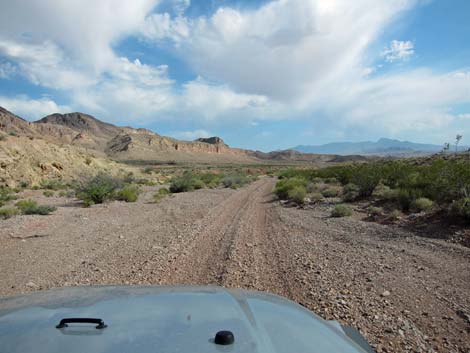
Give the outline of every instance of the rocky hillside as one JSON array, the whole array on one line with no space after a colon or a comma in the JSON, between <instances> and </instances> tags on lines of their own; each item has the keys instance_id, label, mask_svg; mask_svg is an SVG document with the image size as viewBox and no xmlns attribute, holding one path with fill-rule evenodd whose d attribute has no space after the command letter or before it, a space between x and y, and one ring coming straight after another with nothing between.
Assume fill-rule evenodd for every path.
<instances>
[{"instance_id":1,"label":"rocky hillside","mask_svg":"<svg viewBox=\"0 0 470 353\"><path fill-rule=\"evenodd\" d=\"M0 184L10 180L31 180L53 176L71 178L81 172L97 171L101 168L110 169L112 161L140 161L214 163L288 163L319 164L363 160L364 157L354 156L342 157L335 155L306 154L291 150L272 152L268 153L229 147L220 137L201 138L194 141L183 141L163 136L146 129L137 129L130 127L121 127L103 122L90 115L81 113L53 114L34 122L30 122L0 107Z\"/></svg>"}]
</instances>

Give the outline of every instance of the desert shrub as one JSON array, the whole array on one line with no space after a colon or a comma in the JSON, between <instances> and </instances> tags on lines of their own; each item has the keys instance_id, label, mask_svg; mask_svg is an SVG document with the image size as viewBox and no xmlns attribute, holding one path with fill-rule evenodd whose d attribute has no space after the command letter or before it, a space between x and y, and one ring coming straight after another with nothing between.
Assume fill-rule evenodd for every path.
<instances>
[{"instance_id":1,"label":"desert shrub","mask_svg":"<svg viewBox=\"0 0 470 353\"><path fill-rule=\"evenodd\" d=\"M300 205L303 204L306 196L306 190L304 186L299 185L293 188L288 191L288 199Z\"/></svg>"},{"instance_id":2,"label":"desert shrub","mask_svg":"<svg viewBox=\"0 0 470 353\"><path fill-rule=\"evenodd\" d=\"M317 177L314 177L311 179L312 183L317 184L322 183L325 181L321 178Z\"/></svg>"},{"instance_id":3,"label":"desert shrub","mask_svg":"<svg viewBox=\"0 0 470 353\"><path fill-rule=\"evenodd\" d=\"M391 211L389 215L388 214L388 219L395 221L399 219L401 216L401 212L399 210L395 209L396 210Z\"/></svg>"},{"instance_id":4,"label":"desert shrub","mask_svg":"<svg viewBox=\"0 0 470 353\"><path fill-rule=\"evenodd\" d=\"M371 196L381 179L380 169L372 165L364 164L355 167L351 178L352 183L358 186L359 190L359 197L367 197Z\"/></svg>"},{"instance_id":5,"label":"desert shrub","mask_svg":"<svg viewBox=\"0 0 470 353\"><path fill-rule=\"evenodd\" d=\"M0 134L0 141L2 141L6 140L6 135L2 134Z\"/></svg>"},{"instance_id":6,"label":"desert shrub","mask_svg":"<svg viewBox=\"0 0 470 353\"><path fill-rule=\"evenodd\" d=\"M352 209L348 205L342 204L337 204L339 205L335 205L334 209L332 210L331 215L333 217L342 217L351 216L352 214Z\"/></svg>"},{"instance_id":7,"label":"desert shrub","mask_svg":"<svg viewBox=\"0 0 470 353\"><path fill-rule=\"evenodd\" d=\"M221 182L222 182L223 186L227 188L237 188L245 185L249 183L253 179L246 175L242 174L236 174L234 175L229 175L224 177Z\"/></svg>"},{"instance_id":8,"label":"desert shrub","mask_svg":"<svg viewBox=\"0 0 470 353\"><path fill-rule=\"evenodd\" d=\"M58 190L65 189L67 186L63 181L59 180L42 180L39 185L39 186L41 189L52 190Z\"/></svg>"},{"instance_id":9,"label":"desert shrub","mask_svg":"<svg viewBox=\"0 0 470 353\"><path fill-rule=\"evenodd\" d=\"M209 173L202 173L198 175L198 178L203 182L205 186L211 188L215 188L219 185L221 181L224 176L223 174Z\"/></svg>"},{"instance_id":10,"label":"desert shrub","mask_svg":"<svg viewBox=\"0 0 470 353\"><path fill-rule=\"evenodd\" d=\"M421 190L417 189L399 189L398 192L397 200L400 207L403 211L408 211L410 210L412 205L415 201L417 199L423 197L423 193Z\"/></svg>"},{"instance_id":11,"label":"desert shrub","mask_svg":"<svg viewBox=\"0 0 470 353\"><path fill-rule=\"evenodd\" d=\"M5 207L0 207L0 219L7 219L12 217L18 214L19 212L19 210L15 207L7 206L3 206Z\"/></svg>"},{"instance_id":12,"label":"desert shrub","mask_svg":"<svg viewBox=\"0 0 470 353\"><path fill-rule=\"evenodd\" d=\"M278 198L282 200L285 200L289 198L289 194L288 196L289 191L299 186L303 187L305 188L307 183L305 179L297 177L292 177L294 178L286 178L279 180L276 184L275 189L274 191Z\"/></svg>"},{"instance_id":13,"label":"desert shrub","mask_svg":"<svg viewBox=\"0 0 470 353\"><path fill-rule=\"evenodd\" d=\"M325 181L326 184L334 184L338 182L338 180L334 177L329 177L331 178L326 178Z\"/></svg>"},{"instance_id":14,"label":"desert shrub","mask_svg":"<svg viewBox=\"0 0 470 353\"><path fill-rule=\"evenodd\" d=\"M66 197L67 196L67 192L63 190L59 192L58 195L60 197Z\"/></svg>"},{"instance_id":15,"label":"desert shrub","mask_svg":"<svg viewBox=\"0 0 470 353\"><path fill-rule=\"evenodd\" d=\"M1 206L7 202L16 199L16 195L14 195L13 191L11 188L2 186L1 188L0 186L0 206Z\"/></svg>"},{"instance_id":16,"label":"desert shrub","mask_svg":"<svg viewBox=\"0 0 470 353\"><path fill-rule=\"evenodd\" d=\"M20 188L24 189L28 187L29 185L30 184L26 181L20 181L19 186Z\"/></svg>"},{"instance_id":17,"label":"desert shrub","mask_svg":"<svg viewBox=\"0 0 470 353\"><path fill-rule=\"evenodd\" d=\"M117 191L116 194L115 199L118 200L128 202L135 202L137 201L140 190L139 186L134 184L127 184Z\"/></svg>"},{"instance_id":18,"label":"desert shrub","mask_svg":"<svg viewBox=\"0 0 470 353\"><path fill-rule=\"evenodd\" d=\"M452 203L449 211L451 215L457 217L461 217L465 219L470 220L470 197L465 197Z\"/></svg>"},{"instance_id":19,"label":"desert shrub","mask_svg":"<svg viewBox=\"0 0 470 353\"><path fill-rule=\"evenodd\" d=\"M12 131L8 133L10 136L15 136L15 137L19 135L14 131Z\"/></svg>"},{"instance_id":20,"label":"desert shrub","mask_svg":"<svg viewBox=\"0 0 470 353\"><path fill-rule=\"evenodd\" d=\"M121 188L123 184L122 180L113 177L105 174L100 174L86 181L81 185L78 186L76 190L76 195L79 199L83 200L85 206L89 206L94 204L98 204L102 203L107 200L113 199L117 190Z\"/></svg>"},{"instance_id":21,"label":"desert shrub","mask_svg":"<svg viewBox=\"0 0 470 353\"><path fill-rule=\"evenodd\" d=\"M161 200L171 194L170 190L166 188L160 188L158 191L153 194L153 201L156 202L160 201Z\"/></svg>"},{"instance_id":22,"label":"desert shrub","mask_svg":"<svg viewBox=\"0 0 470 353\"><path fill-rule=\"evenodd\" d=\"M312 182L308 182L306 186L306 190L308 193L312 193L317 191L316 184Z\"/></svg>"},{"instance_id":23,"label":"desert shrub","mask_svg":"<svg viewBox=\"0 0 470 353\"><path fill-rule=\"evenodd\" d=\"M410 209L415 212L420 212L424 211L425 212L429 211L433 208L434 204L434 202L425 197L421 197L413 201L410 206Z\"/></svg>"},{"instance_id":24,"label":"desert shrub","mask_svg":"<svg viewBox=\"0 0 470 353\"><path fill-rule=\"evenodd\" d=\"M47 215L56 210L56 207L52 206L44 205L38 205L36 201L29 199L25 200L21 200L16 203L16 207L19 209L22 214L29 215L37 214L38 215Z\"/></svg>"},{"instance_id":25,"label":"desert shrub","mask_svg":"<svg viewBox=\"0 0 470 353\"><path fill-rule=\"evenodd\" d=\"M330 187L325 189L321 192L324 197L336 197L338 196L340 192L339 189Z\"/></svg>"},{"instance_id":26,"label":"desert shrub","mask_svg":"<svg viewBox=\"0 0 470 353\"><path fill-rule=\"evenodd\" d=\"M309 197L311 201L316 202L321 201L323 199L323 195L321 193L317 192L312 192L314 193L309 194Z\"/></svg>"},{"instance_id":27,"label":"desert shrub","mask_svg":"<svg viewBox=\"0 0 470 353\"><path fill-rule=\"evenodd\" d=\"M204 183L197 176L190 172L185 172L182 176L178 177L172 179L170 185L170 191L173 193L186 192L195 190L195 189L204 187Z\"/></svg>"},{"instance_id":28,"label":"desert shrub","mask_svg":"<svg viewBox=\"0 0 470 353\"><path fill-rule=\"evenodd\" d=\"M50 190L47 190L43 192L43 195L46 197L50 197L54 196L54 192Z\"/></svg>"},{"instance_id":29,"label":"desert shrub","mask_svg":"<svg viewBox=\"0 0 470 353\"><path fill-rule=\"evenodd\" d=\"M368 215L373 216L373 217L382 215L383 211L383 209L379 207L371 206L370 205L367 210Z\"/></svg>"},{"instance_id":30,"label":"desert shrub","mask_svg":"<svg viewBox=\"0 0 470 353\"><path fill-rule=\"evenodd\" d=\"M356 185L352 183L348 183L350 184L346 184L343 188L343 200L346 202L351 202L355 200L359 197L359 187Z\"/></svg>"},{"instance_id":31,"label":"desert shrub","mask_svg":"<svg viewBox=\"0 0 470 353\"><path fill-rule=\"evenodd\" d=\"M151 167L145 167L142 171L143 173L148 174L152 174L152 173L154 169Z\"/></svg>"}]
</instances>

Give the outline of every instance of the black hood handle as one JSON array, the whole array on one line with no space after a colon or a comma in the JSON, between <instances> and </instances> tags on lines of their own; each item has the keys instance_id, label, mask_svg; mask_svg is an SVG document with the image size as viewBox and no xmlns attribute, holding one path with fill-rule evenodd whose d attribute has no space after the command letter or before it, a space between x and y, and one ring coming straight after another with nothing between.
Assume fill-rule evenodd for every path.
<instances>
[{"instance_id":1,"label":"black hood handle","mask_svg":"<svg viewBox=\"0 0 470 353\"><path fill-rule=\"evenodd\" d=\"M55 327L59 329L67 327L69 323L89 323L98 325L94 328L99 329L103 329L107 327L102 319L96 318L65 318L60 321L60 323Z\"/></svg>"}]
</instances>

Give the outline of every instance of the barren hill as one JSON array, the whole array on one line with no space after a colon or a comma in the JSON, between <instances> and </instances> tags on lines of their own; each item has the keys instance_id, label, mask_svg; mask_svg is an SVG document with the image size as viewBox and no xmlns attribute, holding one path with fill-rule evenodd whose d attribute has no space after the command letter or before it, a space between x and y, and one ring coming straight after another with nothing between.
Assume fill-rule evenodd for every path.
<instances>
[{"instance_id":1,"label":"barren hill","mask_svg":"<svg viewBox=\"0 0 470 353\"><path fill-rule=\"evenodd\" d=\"M6 180L25 179L32 180L51 174L64 177L93 168L83 167L84 160L88 160L92 157L102 159L95 165L106 165L111 159L117 161L140 161L213 163L287 163L322 164L362 160L366 157L354 156L349 157L330 155L306 154L291 150L270 152L268 153L229 147L220 137L201 138L194 141L183 141L163 136L146 129L137 129L130 127L121 127L101 121L90 115L78 112L65 114L52 114L34 122L30 122L0 107L0 182L5 184ZM63 167L55 168L55 164Z\"/></svg>"}]
</instances>

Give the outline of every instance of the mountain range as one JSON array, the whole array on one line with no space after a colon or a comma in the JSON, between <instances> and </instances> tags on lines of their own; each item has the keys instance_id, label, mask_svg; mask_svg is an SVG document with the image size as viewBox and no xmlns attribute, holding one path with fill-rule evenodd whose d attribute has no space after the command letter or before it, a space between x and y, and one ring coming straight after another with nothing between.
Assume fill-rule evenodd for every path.
<instances>
[{"instance_id":1,"label":"mountain range","mask_svg":"<svg viewBox=\"0 0 470 353\"><path fill-rule=\"evenodd\" d=\"M64 114L54 113L34 122L30 122L1 107L0 108L0 184L10 183L15 180L27 180L31 182L53 177L67 178L71 179L80 174L87 174L124 168L127 162L144 164L167 163L198 163L215 164L226 163L235 164L296 163L320 165L348 161L363 161L367 157L359 156L345 156L303 153L293 150L262 152L230 147L219 137L201 138L194 141L183 141L160 135L147 129L117 126L102 121L90 115L78 112Z\"/></svg>"},{"instance_id":2,"label":"mountain range","mask_svg":"<svg viewBox=\"0 0 470 353\"><path fill-rule=\"evenodd\" d=\"M375 142L370 141L358 142L339 142L320 145L300 145L293 148L292 149L302 153L310 153L344 155L352 155L350 154L365 155L392 156L399 156L420 155L436 153L442 151L443 145L426 144L385 138L381 138ZM459 146L459 151L464 151L469 148L466 146ZM452 145L450 149L454 149Z\"/></svg>"}]
</instances>

